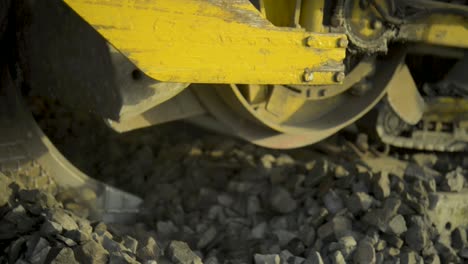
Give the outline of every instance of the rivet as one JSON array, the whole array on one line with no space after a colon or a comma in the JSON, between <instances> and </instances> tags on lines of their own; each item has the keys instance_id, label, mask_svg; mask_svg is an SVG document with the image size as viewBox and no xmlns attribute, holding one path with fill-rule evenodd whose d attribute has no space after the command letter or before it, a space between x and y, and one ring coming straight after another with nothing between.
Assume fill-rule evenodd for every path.
<instances>
[{"instance_id":1,"label":"rivet","mask_svg":"<svg viewBox=\"0 0 468 264\"><path fill-rule=\"evenodd\" d=\"M335 82L339 82L339 83L343 82L345 78L345 74L343 72L339 72L335 74L334 77Z\"/></svg>"},{"instance_id":2,"label":"rivet","mask_svg":"<svg viewBox=\"0 0 468 264\"><path fill-rule=\"evenodd\" d=\"M382 29L383 25L381 21L379 20L373 20L371 23L371 28L375 30L379 30Z\"/></svg>"}]
</instances>

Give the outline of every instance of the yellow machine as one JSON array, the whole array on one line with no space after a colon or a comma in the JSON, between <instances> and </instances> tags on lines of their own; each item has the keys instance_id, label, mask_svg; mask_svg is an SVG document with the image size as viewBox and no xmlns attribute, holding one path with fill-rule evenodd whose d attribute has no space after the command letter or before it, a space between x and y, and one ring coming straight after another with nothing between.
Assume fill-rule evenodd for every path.
<instances>
[{"instance_id":1,"label":"yellow machine","mask_svg":"<svg viewBox=\"0 0 468 264\"><path fill-rule=\"evenodd\" d=\"M174 120L183 119L234 135L259 145L272 148L293 148L315 143L353 123L369 111L383 98L399 121L409 125L417 125L425 117L426 97L455 97L464 100L468 91L465 73L467 59L464 55L468 46L468 7L464 1L408 0L160 0L52 0L48 1L8 0L1 3L0 21L3 50L2 61L24 93L54 98L67 105L99 115L116 131L123 132ZM462 139L455 148L441 146L438 150L464 150L467 145ZM454 119L452 125L456 127L466 121Z\"/></svg>"}]
</instances>

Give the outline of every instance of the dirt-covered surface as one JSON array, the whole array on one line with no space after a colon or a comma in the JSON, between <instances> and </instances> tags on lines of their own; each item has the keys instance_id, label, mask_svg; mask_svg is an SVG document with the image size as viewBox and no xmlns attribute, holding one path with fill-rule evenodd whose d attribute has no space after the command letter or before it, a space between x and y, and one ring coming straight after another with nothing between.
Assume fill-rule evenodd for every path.
<instances>
[{"instance_id":1,"label":"dirt-covered surface","mask_svg":"<svg viewBox=\"0 0 468 264\"><path fill-rule=\"evenodd\" d=\"M379 153L364 135L338 136L319 146L287 151L269 150L232 138L211 133L184 123L175 123L122 135L115 134L97 122L84 117L61 115L60 119L49 116L39 116L40 123L67 157L91 176L144 198L144 205L137 223L128 226L88 221L86 211L87 194L73 195L58 188L35 188L21 184L21 179L0 174L0 249L3 254L1 261L5 263L97 263L273 263L309 264L317 263L468 263L467 229L468 225L468 207L453 202L462 200L467 184L468 155L458 155L404 152ZM460 195L455 199L449 199L453 195Z\"/></svg>"}]
</instances>

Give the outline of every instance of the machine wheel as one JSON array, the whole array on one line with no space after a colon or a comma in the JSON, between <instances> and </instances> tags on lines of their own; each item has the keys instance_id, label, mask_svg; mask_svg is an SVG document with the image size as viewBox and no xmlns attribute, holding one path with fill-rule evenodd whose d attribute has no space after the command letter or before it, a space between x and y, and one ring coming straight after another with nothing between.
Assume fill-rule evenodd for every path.
<instances>
[{"instance_id":1,"label":"machine wheel","mask_svg":"<svg viewBox=\"0 0 468 264\"><path fill-rule=\"evenodd\" d=\"M31 188L46 184L52 179L63 189L73 191L79 191L85 189L90 189L96 193L96 199L94 203L95 209L91 217L108 222L124 222L133 219L139 211L141 199L137 197L90 178L75 167L56 149L39 127L30 112L19 93L18 85L12 77L8 68L4 66L0 72L0 172L13 175L24 175L31 184Z\"/></svg>"}]
</instances>

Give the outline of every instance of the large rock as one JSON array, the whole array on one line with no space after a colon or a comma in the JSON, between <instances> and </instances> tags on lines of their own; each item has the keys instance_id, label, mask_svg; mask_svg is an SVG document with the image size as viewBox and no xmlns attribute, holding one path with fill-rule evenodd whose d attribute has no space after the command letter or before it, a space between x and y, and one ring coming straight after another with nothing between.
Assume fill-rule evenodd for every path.
<instances>
[{"instance_id":1,"label":"large rock","mask_svg":"<svg viewBox=\"0 0 468 264\"><path fill-rule=\"evenodd\" d=\"M77 260L81 263L98 264L103 264L108 262L108 258L109 254L104 248L102 245L93 240L90 240L84 244L76 247L74 248L74 252Z\"/></svg>"},{"instance_id":2,"label":"large rock","mask_svg":"<svg viewBox=\"0 0 468 264\"><path fill-rule=\"evenodd\" d=\"M389 176L387 172L383 171L375 176L373 180L373 187L372 189L374 194L376 198L382 200L388 197L390 194L391 189Z\"/></svg>"},{"instance_id":3,"label":"large rock","mask_svg":"<svg viewBox=\"0 0 468 264\"><path fill-rule=\"evenodd\" d=\"M214 226L213 226L209 228L201 235L199 241L198 239L197 247L198 249L202 249L209 245L216 237L218 233L217 230Z\"/></svg>"},{"instance_id":4,"label":"large rock","mask_svg":"<svg viewBox=\"0 0 468 264\"><path fill-rule=\"evenodd\" d=\"M331 220L332 221L334 234L336 239L338 239L344 236L350 235L352 231L352 223L350 219L344 216L338 215Z\"/></svg>"},{"instance_id":5,"label":"large rock","mask_svg":"<svg viewBox=\"0 0 468 264\"><path fill-rule=\"evenodd\" d=\"M167 255L171 260L173 262L176 264L202 264L202 262L199 256L195 254L185 242L177 241L172 241L169 245L167 249Z\"/></svg>"},{"instance_id":6,"label":"large rock","mask_svg":"<svg viewBox=\"0 0 468 264\"><path fill-rule=\"evenodd\" d=\"M138 241L135 239L129 236L125 236L123 239L122 243L132 254L136 254L138 247Z\"/></svg>"},{"instance_id":7,"label":"large rock","mask_svg":"<svg viewBox=\"0 0 468 264\"><path fill-rule=\"evenodd\" d=\"M371 206L372 204L373 198L366 193L362 192L356 192L358 193L353 193L346 201L346 205L349 211L354 214L358 214L358 213L367 211Z\"/></svg>"},{"instance_id":8,"label":"large rock","mask_svg":"<svg viewBox=\"0 0 468 264\"><path fill-rule=\"evenodd\" d=\"M324 264L324 262L319 252L315 251L314 251L310 254L309 255L304 263L305 264Z\"/></svg>"},{"instance_id":9,"label":"large rock","mask_svg":"<svg viewBox=\"0 0 468 264\"><path fill-rule=\"evenodd\" d=\"M138 245L137 254L137 258L140 260L145 260L158 259L161 254L161 250L158 244L154 238L152 237L147 237L144 241L143 243L139 243Z\"/></svg>"},{"instance_id":10,"label":"large rock","mask_svg":"<svg viewBox=\"0 0 468 264\"><path fill-rule=\"evenodd\" d=\"M72 249L67 247L63 247L65 248L60 249L60 251L51 262L51 264L78 264L78 262L75 257L74 253Z\"/></svg>"},{"instance_id":11,"label":"large rock","mask_svg":"<svg viewBox=\"0 0 468 264\"><path fill-rule=\"evenodd\" d=\"M40 229L41 235L46 236L50 236L54 235L59 234L61 233L63 229L62 225L53 221L47 220L45 220Z\"/></svg>"},{"instance_id":12,"label":"large rock","mask_svg":"<svg viewBox=\"0 0 468 264\"><path fill-rule=\"evenodd\" d=\"M47 218L51 221L58 223L62 226L63 230L67 231L74 230L78 229L78 226L74 219L65 211L62 209L58 208L56 209L52 209L47 212Z\"/></svg>"},{"instance_id":13,"label":"large rock","mask_svg":"<svg viewBox=\"0 0 468 264\"><path fill-rule=\"evenodd\" d=\"M387 231L388 233L398 235L398 236L403 233L407 231L406 221L402 215L399 214L395 216L388 222Z\"/></svg>"},{"instance_id":14,"label":"large rock","mask_svg":"<svg viewBox=\"0 0 468 264\"><path fill-rule=\"evenodd\" d=\"M1 207L5 206L8 202L12 193L12 191L10 187L11 182L12 183L11 179L6 176L2 173L0 171L0 207Z\"/></svg>"},{"instance_id":15,"label":"large rock","mask_svg":"<svg viewBox=\"0 0 468 264\"><path fill-rule=\"evenodd\" d=\"M255 254L254 257L255 264L280 264L280 256L275 254L269 255L267 255Z\"/></svg>"},{"instance_id":16,"label":"large rock","mask_svg":"<svg viewBox=\"0 0 468 264\"><path fill-rule=\"evenodd\" d=\"M341 251L336 251L336 253L335 251L331 257L331 260L333 264L346 264L346 262L343 255L342 255Z\"/></svg>"},{"instance_id":17,"label":"large rock","mask_svg":"<svg viewBox=\"0 0 468 264\"><path fill-rule=\"evenodd\" d=\"M354 262L356 263L363 264L368 263L366 264L371 264L376 263L376 256L375 249L371 242L367 239L365 238L360 241L359 242L356 250L354 256Z\"/></svg>"},{"instance_id":18,"label":"large rock","mask_svg":"<svg viewBox=\"0 0 468 264\"><path fill-rule=\"evenodd\" d=\"M282 187L277 186L273 188L272 188L270 196L270 204L273 210L279 213L283 213L283 214L292 212L293 211L297 208L297 204L296 200L293 199L291 195L286 189Z\"/></svg>"},{"instance_id":19,"label":"large rock","mask_svg":"<svg viewBox=\"0 0 468 264\"><path fill-rule=\"evenodd\" d=\"M399 263L404 264L417 264L418 262L418 258L417 254L413 251L408 251L410 252L406 252L402 253L400 258L401 262Z\"/></svg>"},{"instance_id":20,"label":"large rock","mask_svg":"<svg viewBox=\"0 0 468 264\"><path fill-rule=\"evenodd\" d=\"M424 248L425 248L429 241L429 235L427 231L427 228L422 218L423 217L417 216L419 217L412 217L412 223L409 228L405 235L405 240L407 245L411 248L416 251L420 251Z\"/></svg>"},{"instance_id":21,"label":"large rock","mask_svg":"<svg viewBox=\"0 0 468 264\"><path fill-rule=\"evenodd\" d=\"M18 197L22 205L31 213L35 215L39 215L43 210L45 208L58 208L59 204L54 197L50 193L41 191L36 189L32 190L20 190L18 193Z\"/></svg>"},{"instance_id":22,"label":"large rock","mask_svg":"<svg viewBox=\"0 0 468 264\"><path fill-rule=\"evenodd\" d=\"M49 253L51 248L49 242L45 239L41 237L31 237L27 242L27 247L26 258L27 256L29 262L33 264L40 264L45 263L47 257Z\"/></svg>"},{"instance_id":23,"label":"large rock","mask_svg":"<svg viewBox=\"0 0 468 264\"><path fill-rule=\"evenodd\" d=\"M330 213L335 214L339 211L344 208L343 202L341 198L336 191L332 190L331 190L325 194L323 198L323 202L325 206Z\"/></svg>"},{"instance_id":24,"label":"large rock","mask_svg":"<svg viewBox=\"0 0 468 264\"><path fill-rule=\"evenodd\" d=\"M460 250L461 249L467 246L468 246L467 238L467 234L466 229L461 227L458 227L454 229L451 234L451 243L452 247L453 247Z\"/></svg>"}]
</instances>

